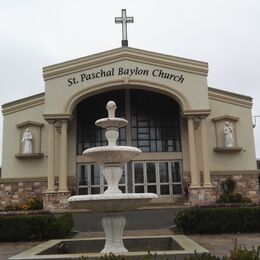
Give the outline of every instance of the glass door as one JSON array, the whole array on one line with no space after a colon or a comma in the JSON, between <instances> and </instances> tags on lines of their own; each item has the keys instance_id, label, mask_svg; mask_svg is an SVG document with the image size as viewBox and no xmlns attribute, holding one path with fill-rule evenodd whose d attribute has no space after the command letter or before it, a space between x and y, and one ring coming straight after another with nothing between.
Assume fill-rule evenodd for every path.
<instances>
[{"instance_id":1,"label":"glass door","mask_svg":"<svg viewBox=\"0 0 260 260\"><path fill-rule=\"evenodd\" d=\"M144 164L142 163L134 163L134 168L133 181L134 185L133 189L134 193L144 193L145 191L144 187L145 187L144 169Z\"/></svg>"},{"instance_id":2,"label":"glass door","mask_svg":"<svg viewBox=\"0 0 260 260\"><path fill-rule=\"evenodd\" d=\"M78 194L82 195L83 194L99 194L103 193L107 189L107 185L106 181L103 176L102 172L102 168L100 165L96 164L78 164L77 167L77 172L78 190ZM124 193L128 191L127 186L127 168L125 163L123 166L122 164L123 171L122 176L119 183L119 189Z\"/></svg>"},{"instance_id":3,"label":"glass door","mask_svg":"<svg viewBox=\"0 0 260 260\"><path fill-rule=\"evenodd\" d=\"M101 190L101 182L100 167L96 164L84 164L82 165L78 165L78 169L77 174L78 181L79 193L80 195L85 194L100 194Z\"/></svg>"},{"instance_id":4,"label":"glass door","mask_svg":"<svg viewBox=\"0 0 260 260\"><path fill-rule=\"evenodd\" d=\"M160 161L152 162L133 162L133 192L138 193L149 192L157 194L160 196L179 196L183 194L182 187L182 180L181 161Z\"/></svg>"},{"instance_id":5,"label":"glass door","mask_svg":"<svg viewBox=\"0 0 260 260\"><path fill-rule=\"evenodd\" d=\"M146 167L146 180L147 191L145 192L153 193L157 194L157 178L156 166L155 162L147 162L145 163Z\"/></svg>"}]
</instances>

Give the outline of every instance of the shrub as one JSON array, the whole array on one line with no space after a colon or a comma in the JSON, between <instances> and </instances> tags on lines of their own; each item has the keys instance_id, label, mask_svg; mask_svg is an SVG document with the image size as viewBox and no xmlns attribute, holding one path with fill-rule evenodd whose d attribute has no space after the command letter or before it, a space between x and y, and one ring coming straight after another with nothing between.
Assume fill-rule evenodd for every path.
<instances>
[{"instance_id":1,"label":"shrub","mask_svg":"<svg viewBox=\"0 0 260 260\"><path fill-rule=\"evenodd\" d=\"M26 210L39 210L43 209L43 202L41 198L35 197L30 197L23 203L18 204L14 204L6 205L4 208L5 211L9 211Z\"/></svg>"},{"instance_id":2,"label":"shrub","mask_svg":"<svg viewBox=\"0 0 260 260\"><path fill-rule=\"evenodd\" d=\"M224 194L220 195L219 200L218 198L217 203L251 203L252 201L251 199L247 197L243 197L241 194L237 193L230 193L228 194Z\"/></svg>"},{"instance_id":3,"label":"shrub","mask_svg":"<svg viewBox=\"0 0 260 260\"><path fill-rule=\"evenodd\" d=\"M25 203L21 205L21 208L25 210L38 210L43 209L43 200L41 198L33 197L32 198L28 198Z\"/></svg>"},{"instance_id":4,"label":"shrub","mask_svg":"<svg viewBox=\"0 0 260 260\"><path fill-rule=\"evenodd\" d=\"M69 235L73 227L73 219L71 214L67 213L65 214L64 214L60 217L59 218L55 218L55 222L54 220L51 224L50 230L51 228L53 231L52 236L56 238L64 238L64 237Z\"/></svg>"},{"instance_id":5,"label":"shrub","mask_svg":"<svg viewBox=\"0 0 260 260\"><path fill-rule=\"evenodd\" d=\"M166 255L162 255L152 254L149 252L148 251L147 255L141 256L137 258L140 260L165 260L172 259L172 258L168 258ZM104 260L123 260L132 259L130 256L130 258L124 255L116 255L112 253L108 253L110 254L101 255L99 259ZM87 257L86 257L83 256L77 259L81 260L89 260L89 258ZM178 259L176 258L174 258L174 259Z\"/></svg>"},{"instance_id":6,"label":"shrub","mask_svg":"<svg viewBox=\"0 0 260 260\"><path fill-rule=\"evenodd\" d=\"M197 254L196 251L194 256L191 256L187 258L184 259L186 260L221 260L221 258L215 256L209 253Z\"/></svg>"},{"instance_id":7,"label":"shrub","mask_svg":"<svg viewBox=\"0 0 260 260\"><path fill-rule=\"evenodd\" d=\"M4 211L16 211L21 210L21 207L17 204L11 204L13 205L9 204L11 205L7 205L4 207Z\"/></svg>"},{"instance_id":8,"label":"shrub","mask_svg":"<svg viewBox=\"0 0 260 260\"><path fill-rule=\"evenodd\" d=\"M224 260L260 260L260 246L257 247L257 249L253 247L251 250L248 250L248 249L244 247L242 249L242 247L238 245L237 240L234 240L234 247L231 251L230 249L230 257L224 257Z\"/></svg>"},{"instance_id":9,"label":"shrub","mask_svg":"<svg viewBox=\"0 0 260 260\"><path fill-rule=\"evenodd\" d=\"M217 201L217 203L251 203L252 201L251 199L247 197L243 197L240 193L235 193L236 183L234 179L230 177L221 183L221 189L223 192L223 193L219 198Z\"/></svg>"},{"instance_id":10,"label":"shrub","mask_svg":"<svg viewBox=\"0 0 260 260\"><path fill-rule=\"evenodd\" d=\"M260 232L260 207L256 207L254 208L204 208L190 209L180 212L176 215L175 222L177 229L185 233L199 233L203 234L210 233L226 233L249 232Z\"/></svg>"},{"instance_id":11,"label":"shrub","mask_svg":"<svg viewBox=\"0 0 260 260\"><path fill-rule=\"evenodd\" d=\"M221 184L221 188L224 194L229 194L234 193L236 187L236 183L234 179L230 177L228 178L224 181Z\"/></svg>"},{"instance_id":12,"label":"shrub","mask_svg":"<svg viewBox=\"0 0 260 260\"><path fill-rule=\"evenodd\" d=\"M100 257L101 260L126 260L126 256L122 255L115 255L111 253L107 254L109 255L105 254L105 255Z\"/></svg>"},{"instance_id":13,"label":"shrub","mask_svg":"<svg viewBox=\"0 0 260 260\"><path fill-rule=\"evenodd\" d=\"M73 222L71 214L65 214L57 218L52 215L24 215L4 216L0 216L0 241L22 241L47 239L56 238L61 238L67 236L70 232L73 226Z\"/></svg>"},{"instance_id":14,"label":"shrub","mask_svg":"<svg viewBox=\"0 0 260 260\"><path fill-rule=\"evenodd\" d=\"M208 253L198 254L195 251L195 255L184 259L187 260L260 260L260 245L256 250L254 247L250 250L241 247L237 245L237 242L234 247L230 252L230 256L225 256L221 258Z\"/></svg>"}]
</instances>

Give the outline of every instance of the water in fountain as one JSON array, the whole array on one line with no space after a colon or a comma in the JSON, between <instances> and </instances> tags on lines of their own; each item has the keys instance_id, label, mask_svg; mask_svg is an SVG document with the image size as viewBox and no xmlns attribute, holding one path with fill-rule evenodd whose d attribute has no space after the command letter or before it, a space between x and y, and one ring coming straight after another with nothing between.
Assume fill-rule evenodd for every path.
<instances>
[{"instance_id":1,"label":"water in fountain","mask_svg":"<svg viewBox=\"0 0 260 260\"><path fill-rule=\"evenodd\" d=\"M153 199L159 197L155 194L151 193L122 193L118 186L122 173L122 169L121 164L129 161L141 153L141 150L137 148L128 146L118 146L116 144L119 134L118 128L124 127L128 124L127 120L115 117L116 103L110 100L107 104L106 108L108 112L108 118L104 118L96 121L95 125L106 129L105 135L108 142L108 146L90 148L84 151L83 154L103 166L103 174L106 181L107 181L108 187L104 194L92 195L83 195L73 196L69 198L69 203L72 208L81 209L87 209L98 212L104 212L108 214L102 219L102 224L104 228L106 239L104 248L100 253L123 253L128 251L124 246L122 238L125 224L125 218L118 213L121 212L136 209L146 205Z\"/></svg>"}]
</instances>

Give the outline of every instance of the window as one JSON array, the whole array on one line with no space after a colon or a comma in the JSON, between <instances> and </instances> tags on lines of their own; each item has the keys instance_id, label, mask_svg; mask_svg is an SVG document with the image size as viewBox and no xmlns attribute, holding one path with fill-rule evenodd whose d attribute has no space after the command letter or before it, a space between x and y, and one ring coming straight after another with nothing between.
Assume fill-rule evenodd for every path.
<instances>
[{"instance_id":1,"label":"window","mask_svg":"<svg viewBox=\"0 0 260 260\"><path fill-rule=\"evenodd\" d=\"M124 90L117 90L100 94L89 98L78 104L77 109L77 154L81 155L85 149L92 147L108 145L105 136L105 130L95 126L95 121L101 118L107 117L107 113L105 109L105 104L110 100L114 100L117 105L116 116L128 119L131 131L127 133L125 128L119 128L119 134L118 145L126 145L127 141L127 137L131 140L132 146L138 147L144 152L181 152L181 146L180 124L179 113L179 105L170 97L157 93L140 90L130 90L128 96ZM125 118L127 113L130 118ZM125 101L129 98L129 102Z\"/></svg>"},{"instance_id":2,"label":"window","mask_svg":"<svg viewBox=\"0 0 260 260\"><path fill-rule=\"evenodd\" d=\"M97 194L104 193L104 192L107 188L107 184L105 179L102 174L102 167L99 166L101 165L95 164L78 164L77 167L78 190L79 195L86 194ZM124 193L126 193L128 189L127 188L127 174L126 165L125 163L122 167L123 171L122 176L119 183L119 189Z\"/></svg>"},{"instance_id":3,"label":"window","mask_svg":"<svg viewBox=\"0 0 260 260\"><path fill-rule=\"evenodd\" d=\"M179 105L169 97L156 93L139 90L131 90L131 127L132 145L139 148L144 152L181 152L179 113Z\"/></svg>"},{"instance_id":4,"label":"window","mask_svg":"<svg viewBox=\"0 0 260 260\"><path fill-rule=\"evenodd\" d=\"M107 141L105 137L105 129L100 128L95 125L95 121L99 119L107 117L107 112L105 106L109 100L114 100L117 105L116 116L119 117L125 118L125 103L124 90L114 91L107 92L103 94L94 96L87 99L78 104L77 109L77 154L80 155L82 154L84 150L92 147L103 146L107 146ZM118 145L126 145L126 128L121 128L119 131Z\"/></svg>"},{"instance_id":5,"label":"window","mask_svg":"<svg viewBox=\"0 0 260 260\"><path fill-rule=\"evenodd\" d=\"M182 195L182 180L181 165L181 161L164 161L152 162L133 162L133 191L136 193L141 193L148 192L155 193L161 196L171 196Z\"/></svg>"}]
</instances>

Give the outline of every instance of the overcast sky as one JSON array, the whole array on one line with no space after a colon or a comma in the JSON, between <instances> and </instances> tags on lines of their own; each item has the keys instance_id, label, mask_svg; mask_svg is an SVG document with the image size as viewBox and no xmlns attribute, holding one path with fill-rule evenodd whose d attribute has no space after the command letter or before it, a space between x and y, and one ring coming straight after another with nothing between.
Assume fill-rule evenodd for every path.
<instances>
[{"instance_id":1,"label":"overcast sky","mask_svg":"<svg viewBox=\"0 0 260 260\"><path fill-rule=\"evenodd\" d=\"M121 16L121 9L126 7L128 16L134 16L134 24L129 24L128 29L129 46L146 50L208 62L209 66L208 85L213 87L254 97L253 115L260 115L260 0L254 0L108 0L0 0L0 104L2 104L45 91L42 73L42 67L119 47L121 43L121 26L114 23L114 17ZM260 157L260 117L255 128L255 137L257 157ZM2 151L2 116L0 116L0 147Z\"/></svg>"}]
</instances>

